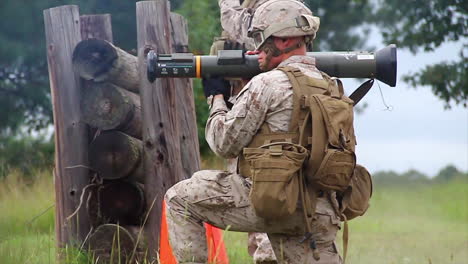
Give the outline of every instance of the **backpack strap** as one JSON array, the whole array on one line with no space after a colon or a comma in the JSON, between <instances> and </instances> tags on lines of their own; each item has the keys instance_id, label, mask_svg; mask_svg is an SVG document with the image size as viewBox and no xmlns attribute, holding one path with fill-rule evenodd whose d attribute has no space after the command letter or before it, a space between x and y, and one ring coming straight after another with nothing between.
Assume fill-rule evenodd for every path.
<instances>
[{"instance_id":1,"label":"backpack strap","mask_svg":"<svg viewBox=\"0 0 468 264\"><path fill-rule=\"evenodd\" d=\"M324 151L328 142L327 134L321 109L317 102L311 99L314 94L320 94L341 97L343 89L336 86L336 82L326 74L322 72L322 80L305 76L299 69L288 66L277 68L286 73L290 81L293 88L293 109L291 121L289 127L290 131L299 131L299 144L303 146L311 145L311 157L318 157L313 160L311 168L308 168L313 175L317 171L324 156ZM312 112L317 114L310 114ZM316 102L311 104L310 102Z\"/></svg>"},{"instance_id":2,"label":"backpack strap","mask_svg":"<svg viewBox=\"0 0 468 264\"><path fill-rule=\"evenodd\" d=\"M313 94L318 94L329 95L340 99L343 93L338 89L334 80L325 73L321 72L322 79L314 78L304 75L299 69L289 66L283 66L276 69L283 71L288 77L293 89L293 112L289 129L291 131L298 131L298 124L302 123L305 117L307 111L306 98Z\"/></svg>"},{"instance_id":3,"label":"backpack strap","mask_svg":"<svg viewBox=\"0 0 468 264\"><path fill-rule=\"evenodd\" d=\"M292 67L287 66L283 67L277 69L284 72L288 77L293 89L293 109L291 118L289 126L289 131L299 131L299 125L304 118L306 111L303 111L304 105L304 99L303 95L306 93L303 90L304 87L300 84L297 78L304 76L300 70Z\"/></svg>"},{"instance_id":4,"label":"backpack strap","mask_svg":"<svg viewBox=\"0 0 468 264\"><path fill-rule=\"evenodd\" d=\"M311 118L312 134L310 139L312 147L311 150L311 156L314 157L310 166L309 170L311 170L311 175L315 175L318 170L323 159L325 155L325 150L327 146L328 142L328 138L325 126L324 117L321 113L321 111L318 101L317 103L317 98L312 98L308 101L311 103L310 108L314 114L311 114Z\"/></svg>"},{"instance_id":5,"label":"backpack strap","mask_svg":"<svg viewBox=\"0 0 468 264\"><path fill-rule=\"evenodd\" d=\"M311 156L313 158L307 169L312 176L316 174L325 156L326 150L330 144L331 145L345 149L348 147L343 141L341 137L331 127L331 122L330 118L324 109L320 97L325 95L351 103L344 93L343 85L339 79L333 78L322 72L322 80L313 78L306 76L297 69L290 67L282 67L278 69L286 73L290 81L293 88L293 112L290 127L290 131L298 131L299 135L299 144L303 146L311 145ZM308 232L311 233L311 221L316 209L317 192L312 184L306 184L304 170L301 170L300 177L300 188L305 220ZM344 256L343 264L346 259L348 249L349 233L348 222L345 215L344 220L343 240ZM313 239L310 243L314 253L314 258L319 257L315 247Z\"/></svg>"},{"instance_id":6,"label":"backpack strap","mask_svg":"<svg viewBox=\"0 0 468 264\"><path fill-rule=\"evenodd\" d=\"M314 165L309 170L317 171L324 154L325 147L327 142L326 128L324 127L323 116L318 105L309 105L310 97L314 94L320 94L341 97L342 93L334 84L332 79L327 75L322 74L323 79L312 78L305 75L298 69L289 66L277 68L287 75L293 88L293 110L289 128L291 132L296 131L299 135L298 144L305 146L312 145L312 151L311 156L320 158L314 160ZM311 184L307 184L304 175L303 168L300 172L300 196L303 207L303 212L307 231L302 242L311 238L310 244L313 254L314 259L318 260L320 258L315 241L311 239L312 233L312 221L315 213L317 202L317 191ZM311 112L318 114L311 114Z\"/></svg>"}]
</instances>

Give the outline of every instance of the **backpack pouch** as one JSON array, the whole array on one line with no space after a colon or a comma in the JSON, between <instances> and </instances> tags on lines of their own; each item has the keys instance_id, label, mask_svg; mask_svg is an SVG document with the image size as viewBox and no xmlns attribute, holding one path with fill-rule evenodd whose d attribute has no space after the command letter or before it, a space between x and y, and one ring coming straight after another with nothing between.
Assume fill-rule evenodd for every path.
<instances>
[{"instance_id":1,"label":"backpack pouch","mask_svg":"<svg viewBox=\"0 0 468 264\"><path fill-rule=\"evenodd\" d=\"M345 191L348 187L351 181L356 162L355 154L353 152L346 150L327 148L324 158L313 180L314 183L320 188L327 190L334 190L340 192Z\"/></svg>"},{"instance_id":2,"label":"backpack pouch","mask_svg":"<svg viewBox=\"0 0 468 264\"><path fill-rule=\"evenodd\" d=\"M331 190L340 192L344 192L350 184L356 163L356 157L354 152L355 140L353 125L353 117L352 104L345 100L341 100L327 96L321 95L312 95L308 103L312 116L312 155L308 163L309 170L307 174L307 179L318 187L324 190ZM315 172L313 168L317 168Z\"/></svg>"},{"instance_id":3,"label":"backpack pouch","mask_svg":"<svg viewBox=\"0 0 468 264\"><path fill-rule=\"evenodd\" d=\"M296 211L299 194L299 174L305 159L308 155L308 151L304 147L290 143L283 142L265 145L259 148L245 148L244 153L245 159L250 165L252 182L253 182L250 193L250 197L251 203L257 215L266 219L277 219L286 217L291 215Z\"/></svg>"},{"instance_id":4,"label":"backpack pouch","mask_svg":"<svg viewBox=\"0 0 468 264\"><path fill-rule=\"evenodd\" d=\"M348 189L344 194L341 204L342 208L341 209L347 220L350 220L358 216L362 216L367 210L369 206L369 202L373 192L372 179L370 174L365 167L358 164L357 163L352 180Z\"/></svg>"}]
</instances>

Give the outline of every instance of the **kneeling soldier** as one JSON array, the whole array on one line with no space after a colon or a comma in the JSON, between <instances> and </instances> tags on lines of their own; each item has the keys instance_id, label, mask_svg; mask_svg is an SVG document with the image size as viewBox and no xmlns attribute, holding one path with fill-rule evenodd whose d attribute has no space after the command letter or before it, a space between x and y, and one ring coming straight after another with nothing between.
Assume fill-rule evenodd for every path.
<instances>
[{"instance_id":1,"label":"kneeling soldier","mask_svg":"<svg viewBox=\"0 0 468 264\"><path fill-rule=\"evenodd\" d=\"M212 170L199 171L189 179L179 182L167 191L165 199L167 203L167 218L171 247L179 263L207 263L207 247L203 223L206 222L223 229L234 231L267 233L279 263L316 263L339 264L341 260L334 243L340 220L336 212L337 202L333 191L314 188L305 180L303 164L310 153L309 145L301 143L300 130L304 117L300 113L298 90L307 89L303 84L326 83L326 88L332 95L340 94L337 83L316 69L314 58L306 56L306 47L314 39L319 26L319 21L303 3L287 0L273 0L259 7L252 21L250 36L254 39L261 69L265 72L254 77L240 92L231 110L227 108L223 97L225 85L210 85L211 110L206 129L206 139L213 151L224 158L239 158L238 173Z\"/></svg>"}]
</instances>

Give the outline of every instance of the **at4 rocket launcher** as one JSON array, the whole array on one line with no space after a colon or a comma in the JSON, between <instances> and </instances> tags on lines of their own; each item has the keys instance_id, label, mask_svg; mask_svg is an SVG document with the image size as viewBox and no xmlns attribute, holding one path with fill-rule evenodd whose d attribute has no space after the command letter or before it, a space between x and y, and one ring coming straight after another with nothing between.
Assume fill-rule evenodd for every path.
<instances>
[{"instance_id":1,"label":"at4 rocket launcher","mask_svg":"<svg viewBox=\"0 0 468 264\"><path fill-rule=\"evenodd\" d=\"M158 54L151 50L147 55L147 76L149 81L153 83L156 78L196 78L225 77L249 79L261 72L257 60L257 55L246 55L242 50L220 50L217 56L210 56L204 55L200 56L189 53ZM396 85L397 62L396 51L396 45L392 44L384 48L375 52L361 51L337 52L308 52L307 55L316 58L316 64L317 68L331 76L341 78L367 78L379 80L393 87Z\"/></svg>"}]
</instances>

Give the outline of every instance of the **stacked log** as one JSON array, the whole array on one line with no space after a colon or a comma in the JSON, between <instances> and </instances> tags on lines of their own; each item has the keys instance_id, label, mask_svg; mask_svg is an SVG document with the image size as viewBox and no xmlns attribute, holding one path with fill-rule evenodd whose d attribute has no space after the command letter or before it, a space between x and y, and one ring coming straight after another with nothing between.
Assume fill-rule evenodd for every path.
<instances>
[{"instance_id":1,"label":"stacked log","mask_svg":"<svg viewBox=\"0 0 468 264\"><path fill-rule=\"evenodd\" d=\"M137 57L112 44L111 28L93 33L91 24L102 23L102 17L87 16L82 19L82 41L77 44L73 52L72 61L74 72L83 79L82 94L80 105L82 119L91 129L91 136L89 140L89 165L97 175L89 189L86 205L89 220L94 231L90 235L86 247L96 259L102 259L98 263L115 263L112 255L116 243L121 246L118 249L124 263L135 260L135 256L142 254L146 241L136 238L135 233L141 234L144 221L147 217L147 205L152 201L146 201L145 197L152 196L145 193L145 168L143 164L143 154L144 150L142 130L143 124L140 91L140 80ZM180 173L166 177L173 183L188 177L199 168L199 157L194 102L191 81L187 79L178 79L171 88L182 102L173 121L180 129L181 133L174 133L179 140L167 143L183 146L188 150L177 153L183 163L175 166L180 166ZM188 39L185 19L179 15L171 14L171 27L172 49L178 52L187 52ZM162 122L146 120L160 126ZM152 174L151 177L159 177Z\"/></svg>"},{"instance_id":2,"label":"stacked log","mask_svg":"<svg viewBox=\"0 0 468 264\"><path fill-rule=\"evenodd\" d=\"M127 226L139 226L143 223L144 217L144 206L145 202L143 185L126 181L111 181L95 187L91 192L87 202L88 215L91 223L94 227L97 227L104 224L112 223Z\"/></svg>"},{"instance_id":3,"label":"stacked log","mask_svg":"<svg viewBox=\"0 0 468 264\"><path fill-rule=\"evenodd\" d=\"M90 166L96 170L102 179L109 180L114 180L127 178L131 181L142 183L144 183L144 175L142 161L142 141L119 131L113 130L111 131L104 131L91 142L89 150Z\"/></svg>"},{"instance_id":4,"label":"stacked log","mask_svg":"<svg viewBox=\"0 0 468 264\"><path fill-rule=\"evenodd\" d=\"M139 83L136 57L115 46L111 43L105 40L92 38L81 42L76 47L73 54L73 63L75 70L80 76L86 80L91 80L97 82L109 82L119 86L130 91L137 93L139 92Z\"/></svg>"},{"instance_id":5,"label":"stacked log","mask_svg":"<svg viewBox=\"0 0 468 264\"><path fill-rule=\"evenodd\" d=\"M142 137L141 110L136 67L136 57L113 45L110 24L110 16L86 16L81 18L81 32L83 40L76 45L72 57L73 70L83 79L82 96L79 102L83 122L90 126L92 135L89 139L88 155L90 168L98 174L96 178L89 189L86 204L87 215L93 231L85 242L85 248L97 263L134 263L145 251L143 238L134 235L142 232L142 228L145 212L144 176L142 162ZM103 30L92 30L97 24L106 24Z\"/></svg>"},{"instance_id":6,"label":"stacked log","mask_svg":"<svg viewBox=\"0 0 468 264\"><path fill-rule=\"evenodd\" d=\"M141 139L142 135L140 96L127 90L121 88L111 83L104 82L102 83L94 83L89 87L83 91L83 95L81 103L81 110L83 114L83 120L91 126L103 130L119 130L135 138Z\"/></svg>"}]
</instances>

